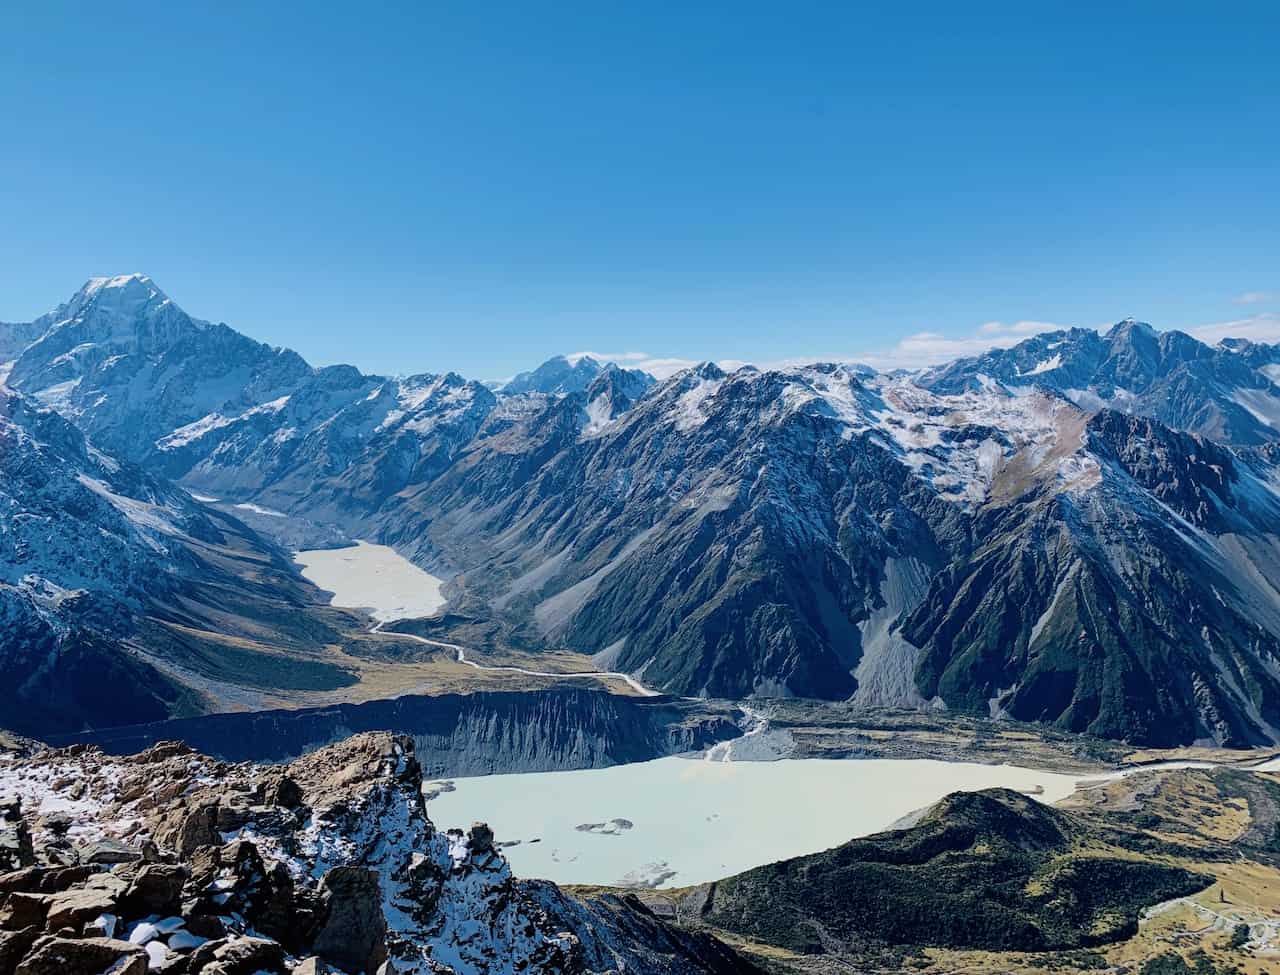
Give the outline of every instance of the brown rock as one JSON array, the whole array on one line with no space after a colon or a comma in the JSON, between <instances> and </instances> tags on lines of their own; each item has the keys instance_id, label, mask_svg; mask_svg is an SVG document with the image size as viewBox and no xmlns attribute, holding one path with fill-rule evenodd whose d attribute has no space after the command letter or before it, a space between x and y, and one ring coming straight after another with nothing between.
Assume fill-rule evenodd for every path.
<instances>
[{"instance_id":1,"label":"brown rock","mask_svg":"<svg viewBox=\"0 0 1280 975\"><path fill-rule=\"evenodd\" d=\"M45 867L31 866L0 874L0 894L15 890L19 891L34 892L39 891L41 879L46 872Z\"/></svg>"},{"instance_id":2,"label":"brown rock","mask_svg":"<svg viewBox=\"0 0 1280 975\"><path fill-rule=\"evenodd\" d=\"M112 939L69 939L54 937L45 937L36 942L31 952L15 969L15 975L98 975L110 969L112 975L147 975L147 956L140 946Z\"/></svg>"},{"instance_id":3,"label":"brown rock","mask_svg":"<svg viewBox=\"0 0 1280 975\"><path fill-rule=\"evenodd\" d=\"M81 847L78 851L79 858L83 864L106 865L136 862L142 859L141 851L117 840L105 839Z\"/></svg>"},{"instance_id":4,"label":"brown rock","mask_svg":"<svg viewBox=\"0 0 1280 975\"><path fill-rule=\"evenodd\" d=\"M245 913L255 930L279 941L291 951L299 951L310 941L314 931L314 917L307 904L298 904L293 878L282 862L274 861L263 868L262 878Z\"/></svg>"},{"instance_id":5,"label":"brown rock","mask_svg":"<svg viewBox=\"0 0 1280 975\"><path fill-rule=\"evenodd\" d=\"M19 962L29 953L33 944L42 934L41 928L32 926L16 931L0 931L0 975L11 975Z\"/></svg>"},{"instance_id":6,"label":"brown rock","mask_svg":"<svg viewBox=\"0 0 1280 975\"><path fill-rule=\"evenodd\" d=\"M381 907L381 890L377 873L367 867L343 866L330 869L322 880L322 892L327 899L328 914L313 944L313 950L323 959L348 972L373 972L386 958L386 926Z\"/></svg>"},{"instance_id":7,"label":"brown rock","mask_svg":"<svg viewBox=\"0 0 1280 975\"><path fill-rule=\"evenodd\" d=\"M146 764L162 762L171 758L191 755L195 754L195 750L183 742L179 741L160 741L148 749L124 760L133 764Z\"/></svg>"},{"instance_id":8,"label":"brown rock","mask_svg":"<svg viewBox=\"0 0 1280 975\"><path fill-rule=\"evenodd\" d=\"M73 823L70 817L63 813L56 812L43 816L40 823L56 837L64 837L69 831Z\"/></svg>"},{"instance_id":9,"label":"brown rock","mask_svg":"<svg viewBox=\"0 0 1280 975\"><path fill-rule=\"evenodd\" d=\"M0 816L0 872L7 872L34 865L35 859L30 831L25 821L21 817L7 820ZM15 799L12 804L15 808L19 805Z\"/></svg>"},{"instance_id":10,"label":"brown rock","mask_svg":"<svg viewBox=\"0 0 1280 975\"><path fill-rule=\"evenodd\" d=\"M122 933L125 925L121 924L120 919L114 915L108 915L104 914L85 922L79 936L86 937L113 938L118 932ZM77 936L76 932L72 931L71 936Z\"/></svg>"},{"instance_id":11,"label":"brown rock","mask_svg":"<svg viewBox=\"0 0 1280 975\"><path fill-rule=\"evenodd\" d=\"M183 913L186 920L185 928L193 935L211 941L223 938L226 933L225 924L220 916L209 914L189 914Z\"/></svg>"},{"instance_id":12,"label":"brown rock","mask_svg":"<svg viewBox=\"0 0 1280 975\"><path fill-rule=\"evenodd\" d=\"M303 800L303 791L297 782L285 774L276 784L272 795L268 796L268 800L277 805L292 809L300 805Z\"/></svg>"},{"instance_id":13,"label":"brown rock","mask_svg":"<svg viewBox=\"0 0 1280 975\"><path fill-rule=\"evenodd\" d=\"M65 926L78 929L86 922L103 913L118 913L118 903L127 890L127 882L111 874L96 874L88 879L84 885L50 896L46 924L48 928L56 930Z\"/></svg>"},{"instance_id":14,"label":"brown rock","mask_svg":"<svg viewBox=\"0 0 1280 975\"><path fill-rule=\"evenodd\" d=\"M220 844L221 838L216 829L219 805L217 801L207 801L197 806L186 815L173 838L172 845L182 857L189 856L202 847Z\"/></svg>"},{"instance_id":15,"label":"brown rock","mask_svg":"<svg viewBox=\"0 0 1280 975\"><path fill-rule=\"evenodd\" d=\"M176 913L180 906L184 883L188 875L186 869L180 865L149 864L142 867L134 878L124 898L124 904L127 912L140 915L153 914L168 915Z\"/></svg>"},{"instance_id":16,"label":"brown rock","mask_svg":"<svg viewBox=\"0 0 1280 975\"><path fill-rule=\"evenodd\" d=\"M0 908L0 929L15 931L31 926L44 927L49 906L47 895L13 891L4 896L3 904Z\"/></svg>"},{"instance_id":17,"label":"brown rock","mask_svg":"<svg viewBox=\"0 0 1280 975\"><path fill-rule=\"evenodd\" d=\"M312 957L303 960L293 970L292 975L331 975L336 971L321 959L317 957Z\"/></svg>"},{"instance_id":18,"label":"brown rock","mask_svg":"<svg viewBox=\"0 0 1280 975\"><path fill-rule=\"evenodd\" d=\"M204 944L189 956L189 970L206 974L215 972L221 975L250 975L259 971L284 972L285 952L280 944L267 939L242 936Z\"/></svg>"},{"instance_id":19,"label":"brown rock","mask_svg":"<svg viewBox=\"0 0 1280 975\"><path fill-rule=\"evenodd\" d=\"M76 885L82 884L96 874L101 872L100 868L94 865L84 864L80 865L50 869L44 872L40 880L39 891L46 893L55 893L67 890Z\"/></svg>"}]
</instances>

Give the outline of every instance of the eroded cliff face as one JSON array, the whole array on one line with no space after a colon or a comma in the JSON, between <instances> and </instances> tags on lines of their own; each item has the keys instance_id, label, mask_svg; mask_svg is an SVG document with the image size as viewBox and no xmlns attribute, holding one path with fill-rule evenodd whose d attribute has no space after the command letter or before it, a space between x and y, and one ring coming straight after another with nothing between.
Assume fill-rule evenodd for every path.
<instances>
[{"instance_id":1,"label":"eroded cliff face","mask_svg":"<svg viewBox=\"0 0 1280 975\"><path fill-rule=\"evenodd\" d=\"M703 749L740 735L741 710L718 702L629 698L598 690L559 688L544 691L431 696L411 696L334 707L223 714L107 729L54 739L55 745L90 744L116 754L138 751L166 739L180 740L205 753L230 761L287 761L359 732L388 731L412 737L426 775L454 776L512 772L545 771L604 767Z\"/></svg>"},{"instance_id":2,"label":"eroded cliff face","mask_svg":"<svg viewBox=\"0 0 1280 975\"><path fill-rule=\"evenodd\" d=\"M516 880L485 825L441 832L428 818L422 794L422 773L411 738L364 733L283 766L222 763L171 741L122 759L83 746L30 753L0 752L0 794L9 795L0 811L0 960L23 974L165 971L177 975L320 972L478 975L492 973L587 973L622 970L685 973L751 971L727 949L706 935L692 936L643 915L630 922L624 915L643 910L621 898L602 906L576 901L551 884Z\"/></svg>"}]
</instances>

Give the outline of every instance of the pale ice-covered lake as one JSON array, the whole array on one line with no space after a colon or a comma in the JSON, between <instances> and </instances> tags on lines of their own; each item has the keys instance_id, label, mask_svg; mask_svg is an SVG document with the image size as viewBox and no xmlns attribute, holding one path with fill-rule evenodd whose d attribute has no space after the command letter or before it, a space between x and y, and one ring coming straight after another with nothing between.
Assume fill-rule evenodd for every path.
<instances>
[{"instance_id":1,"label":"pale ice-covered lake","mask_svg":"<svg viewBox=\"0 0 1280 975\"><path fill-rule=\"evenodd\" d=\"M688 885L717 879L758 865L827 848L885 828L951 792L1001 786L1035 793L1050 803L1071 794L1079 777L1023 768L920 760L787 760L772 762L731 762L672 757L606 769L461 778L429 803L429 813L439 828L466 827L475 820L490 823L499 843L520 842L504 849L517 875L567 883ZM368 609L380 621L433 615L443 607L442 582L385 546L361 542L346 548L303 551L294 555L306 578L334 594L332 605Z\"/></svg>"},{"instance_id":2,"label":"pale ice-covered lake","mask_svg":"<svg viewBox=\"0 0 1280 975\"><path fill-rule=\"evenodd\" d=\"M355 545L343 548L300 551L293 555L304 576L321 588L334 593L331 604L339 607L368 609L377 621L387 622L398 619L431 616L438 612L447 602L441 593L443 581L415 565L387 546L358 541Z\"/></svg>"},{"instance_id":3,"label":"pale ice-covered lake","mask_svg":"<svg viewBox=\"0 0 1280 975\"><path fill-rule=\"evenodd\" d=\"M1081 777L1015 767L922 760L786 760L771 762L717 762L673 757L598 770L515 774L453 779L454 789L429 800L428 813L439 828L467 827L475 820L489 823L499 843L521 841L504 849L517 876L567 883L683 886L715 880L755 866L836 846L850 839L879 831L952 792L998 787L1039 793L1034 797L1049 804L1070 794Z\"/></svg>"}]
</instances>

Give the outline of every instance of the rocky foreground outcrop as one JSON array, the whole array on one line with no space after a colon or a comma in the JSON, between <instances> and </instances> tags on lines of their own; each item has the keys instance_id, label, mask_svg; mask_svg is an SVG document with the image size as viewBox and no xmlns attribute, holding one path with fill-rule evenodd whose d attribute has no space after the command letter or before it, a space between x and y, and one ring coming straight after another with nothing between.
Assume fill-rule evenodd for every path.
<instances>
[{"instance_id":1,"label":"rocky foreground outcrop","mask_svg":"<svg viewBox=\"0 0 1280 975\"><path fill-rule=\"evenodd\" d=\"M451 973L725 973L754 971L718 940L664 924L632 897L574 899L550 883L515 880L487 825L440 832L425 814L420 767L409 738L374 732L355 736L284 766L221 763L170 741L128 758L115 758L83 745L58 750L0 742L0 975L141 975L148 971L187 975Z\"/></svg>"}]
</instances>

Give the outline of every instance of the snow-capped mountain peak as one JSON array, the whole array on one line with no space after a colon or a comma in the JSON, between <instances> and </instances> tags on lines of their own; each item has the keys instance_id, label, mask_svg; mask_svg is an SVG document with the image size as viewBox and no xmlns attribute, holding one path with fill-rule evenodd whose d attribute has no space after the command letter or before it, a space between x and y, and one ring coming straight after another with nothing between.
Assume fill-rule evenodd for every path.
<instances>
[{"instance_id":1,"label":"snow-capped mountain peak","mask_svg":"<svg viewBox=\"0 0 1280 975\"><path fill-rule=\"evenodd\" d=\"M182 312L148 275L138 273L90 278L70 300L50 314L54 327L70 321L90 319L99 324L131 326L138 321L153 318L167 309Z\"/></svg>"}]
</instances>

